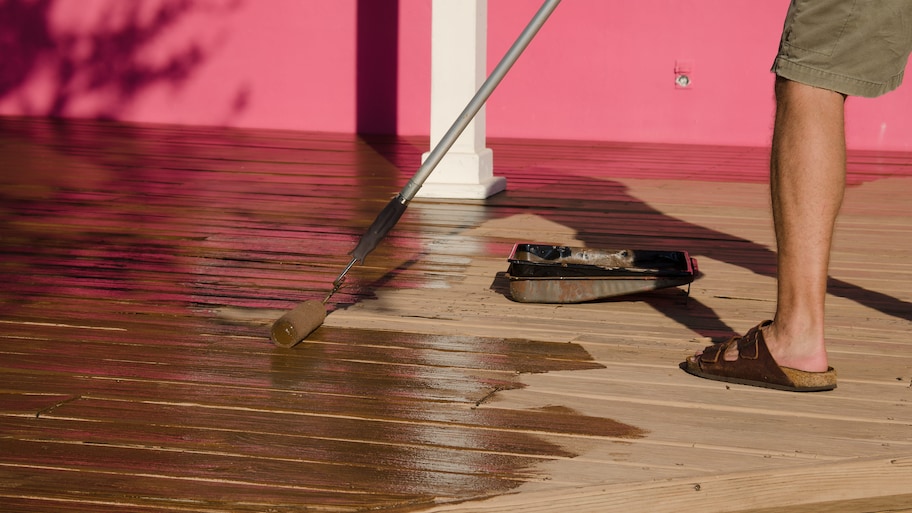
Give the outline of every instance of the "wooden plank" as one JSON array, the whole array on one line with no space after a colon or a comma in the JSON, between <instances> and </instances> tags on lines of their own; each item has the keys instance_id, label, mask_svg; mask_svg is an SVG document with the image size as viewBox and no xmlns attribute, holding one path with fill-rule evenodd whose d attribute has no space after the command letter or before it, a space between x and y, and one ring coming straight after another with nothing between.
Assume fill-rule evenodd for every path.
<instances>
[{"instance_id":1,"label":"wooden plank","mask_svg":"<svg viewBox=\"0 0 912 513\"><path fill-rule=\"evenodd\" d=\"M794 467L767 472L734 473L697 479L678 479L660 482L618 486L604 485L574 488L558 491L512 494L473 503L467 508L462 505L433 507L426 510L430 512L460 511L489 512L525 511L536 512L555 511L559 508L582 512L647 511L659 513L697 510L709 512L737 512L756 509L776 508L870 498L907 497L908 483L912 476L912 458L856 460L839 463Z\"/></svg>"},{"instance_id":2,"label":"wooden plank","mask_svg":"<svg viewBox=\"0 0 912 513\"><path fill-rule=\"evenodd\" d=\"M56 465L19 467L0 462L0 476L8 483L16 483L16 488L4 487L0 492L4 504L11 508L22 503L24 511L98 511L101 507L121 511L236 512L261 512L265 510L280 512L300 511L302 507L316 507L320 511L354 512L376 507L393 509L398 507L416 510L433 502L433 498L425 497L346 493L336 490L326 491L314 490L301 486L279 486L257 483L250 480L232 481L228 479L192 477L156 474L151 468L137 474L123 473L110 470L95 470L77 471Z\"/></svg>"}]
</instances>

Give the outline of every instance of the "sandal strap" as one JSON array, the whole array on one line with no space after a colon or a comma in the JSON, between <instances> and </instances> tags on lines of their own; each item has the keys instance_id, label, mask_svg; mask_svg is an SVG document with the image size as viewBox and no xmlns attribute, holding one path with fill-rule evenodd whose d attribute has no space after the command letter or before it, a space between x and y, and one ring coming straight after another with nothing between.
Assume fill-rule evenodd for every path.
<instances>
[{"instance_id":1,"label":"sandal strap","mask_svg":"<svg viewBox=\"0 0 912 513\"><path fill-rule=\"evenodd\" d=\"M750 330L742 336L736 336L723 343L707 348L698 360L699 366L707 373L718 376L723 376L786 386L792 385L792 381L781 369L767 349L761 329L772 321L765 321ZM738 348L738 359L733 361L725 360L723 355L728 347L734 343Z\"/></svg>"},{"instance_id":2,"label":"sandal strap","mask_svg":"<svg viewBox=\"0 0 912 513\"><path fill-rule=\"evenodd\" d=\"M761 353L761 347L766 351L766 346L761 329L772 323L772 321L767 320L752 328L743 336L738 338L737 342L738 348L738 359L759 360Z\"/></svg>"},{"instance_id":3,"label":"sandal strap","mask_svg":"<svg viewBox=\"0 0 912 513\"><path fill-rule=\"evenodd\" d=\"M738 341L740 337L734 336L723 342L714 344L711 346L704 348L700 357L700 361L709 363L716 364L721 360L723 360L723 356L730 346Z\"/></svg>"}]
</instances>

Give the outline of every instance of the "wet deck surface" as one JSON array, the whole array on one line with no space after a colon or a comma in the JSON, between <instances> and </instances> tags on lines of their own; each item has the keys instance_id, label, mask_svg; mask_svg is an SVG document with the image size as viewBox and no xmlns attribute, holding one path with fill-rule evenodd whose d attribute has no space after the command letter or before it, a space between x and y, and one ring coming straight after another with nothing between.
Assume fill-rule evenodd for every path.
<instances>
[{"instance_id":1,"label":"wet deck surface","mask_svg":"<svg viewBox=\"0 0 912 513\"><path fill-rule=\"evenodd\" d=\"M415 200L394 230L333 298L325 324L295 349L278 349L267 340L270 322L302 300L323 298L361 233L414 172L427 142L416 139L2 118L0 122L0 481L0 501L11 511L320 511L692 511L912 511L912 286L912 205L912 154L853 152L847 197L833 256L828 336L840 388L830 393L797 395L699 380L678 370L677 363L710 340L745 330L774 312L774 261L763 149L493 140L496 174L508 177L508 191L487 200ZM556 243L588 247L687 250L705 273L686 297L682 287L586 304L558 305L511 302L505 260L516 242Z\"/></svg>"}]
</instances>

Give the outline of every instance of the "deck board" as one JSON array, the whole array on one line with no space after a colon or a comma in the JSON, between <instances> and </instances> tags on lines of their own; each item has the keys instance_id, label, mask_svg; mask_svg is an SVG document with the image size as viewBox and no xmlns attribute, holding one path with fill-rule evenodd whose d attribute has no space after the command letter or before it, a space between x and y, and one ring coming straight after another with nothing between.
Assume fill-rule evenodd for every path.
<instances>
[{"instance_id":1,"label":"deck board","mask_svg":"<svg viewBox=\"0 0 912 513\"><path fill-rule=\"evenodd\" d=\"M16 511L267 511L687 511L691 509L732 513L912 511L912 357L907 336L912 330L912 215L912 152L850 152L847 193L832 258L827 333L832 364L839 370L839 388L830 393L797 395L701 380L681 372L676 364L700 347L771 316L775 307L775 250L768 205L766 149L611 142L493 140L496 173L507 177L508 190L486 200L416 199L390 234L331 300L326 322L302 344L286 351L268 343L268 326L301 300L324 297L364 229L414 172L428 141L417 138L0 117L0 417L0 502ZM705 274L690 286L576 305L518 303L510 299L506 257L517 241L615 248L688 250Z\"/></svg>"}]
</instances>

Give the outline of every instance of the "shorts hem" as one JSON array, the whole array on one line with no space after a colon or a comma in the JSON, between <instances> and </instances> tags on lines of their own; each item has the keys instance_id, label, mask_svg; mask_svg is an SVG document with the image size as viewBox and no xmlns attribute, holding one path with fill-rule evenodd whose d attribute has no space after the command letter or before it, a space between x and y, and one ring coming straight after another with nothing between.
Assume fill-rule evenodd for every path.
<instances>
[{"instance_id":1,"label":"shorts hem","mask_svg":"<svg viewBox=\"0 0 912 513\"><path fill-rule=\"evenodd\" d=\"M833 91L850 96L856 96L873 98L882 95L895 89L901 85L903 78L903 71L892 77L886 82L874 82L860 79L796 63L780 56L776 58L771 71L782 78L812 86Z\"/></svg>"}]
</instances>

